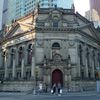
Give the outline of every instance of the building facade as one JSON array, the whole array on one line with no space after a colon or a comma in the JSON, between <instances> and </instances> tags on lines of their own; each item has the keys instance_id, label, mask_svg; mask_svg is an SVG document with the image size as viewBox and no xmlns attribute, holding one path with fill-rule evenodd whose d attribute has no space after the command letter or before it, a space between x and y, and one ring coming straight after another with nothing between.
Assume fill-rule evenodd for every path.
<instances>
[{"instance_id":1,"label":"building facade","mask_svg":"<svg viewBox=\"0 0 100 100\"><path fill-rule=\"evenodd\" d=\"M24 91L31 90L39 84L40 82L47 85L49 90L50 89L52 85L56 83L56 84L61 83L61 86L65 88L69 89L72 91L78 91L82 89L83 88L84 90L95 89L95 81L97 76L96 72L97 70L96 69L100 67L100 45L99 36L100 32L95 29L92 23L83 17L79 14L74 12L74 9L66 9L58 8L54 7L56 8L37 8L35 11L13 23L12 26L6 34L0 40L0 78L2 82L0 86L0 90L20 91Z\"/></svg>"}]
</instances>

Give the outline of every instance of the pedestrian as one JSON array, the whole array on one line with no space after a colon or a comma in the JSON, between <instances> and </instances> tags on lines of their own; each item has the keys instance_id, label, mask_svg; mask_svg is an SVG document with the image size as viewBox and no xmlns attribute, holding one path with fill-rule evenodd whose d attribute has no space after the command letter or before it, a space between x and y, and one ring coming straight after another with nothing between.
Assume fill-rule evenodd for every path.
<instances>
[{"instance_id":1,"label":"pedestrian","mask_svg":"<svg viewBox=\"0 0 100 100\"><path fill-rule=\"evenodd\" d=\"M43 89L43 84L41 83L39 83L39 93L41 93Z\"/></svg>"},{"instance_id":2,"label":"pedestrian","mask_svg":"<svg viewBox=\"0 0 100 100\"><path fill-rule=\"evenodd\" d=\"M47 93L48 91L48 87L47 83L44 83L44 92Z\"/></svg>"},{"instance_id":3,"label":"pedestrian","mask_svg":"<svg viewBox=\"0 0 100 100\"><path fill-rule=\"evenodd\" d=\"M54 82L53 86L52 90L53 89L52 95L53 94L55 94L56 90L56 84Z\"/></svg>"},{"instance_id":4,"label":"pedestrian","mask_svg":"<svg viewBox=\"0 0 100 100\"><path fill-rule=\"evenodd\" d=\"M61 87L61 83L59 82L57 86L58 92L58 94L61 94L61 90L62 92Z\"/></svg>"}]
</instances>

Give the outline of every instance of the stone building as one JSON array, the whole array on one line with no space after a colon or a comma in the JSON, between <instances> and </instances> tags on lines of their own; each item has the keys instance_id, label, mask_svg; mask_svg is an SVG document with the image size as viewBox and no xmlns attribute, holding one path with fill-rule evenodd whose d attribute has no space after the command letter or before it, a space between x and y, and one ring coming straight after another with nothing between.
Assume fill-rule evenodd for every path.
<instances>
[{"instance_id":1,"label":"stone building","mask_svg":"<svg viewBox=\"0 0 100 100\"><path fill-rule=\"evenodd\" d=\"M74 91L84 89L84 90L88 89L95 89L96 70L100 65L100 48L99 31L96 30L91 22L86 19L78 13L75 13L73 7L72 9L68 9L58 8L54 7L56 8L38 8L33 11L33 12L22 18L13 23L11 27L8 27L7 33L0 37L0 78L2 82L2 84L0 84L0 90L13 91L25 91L33 89L35 87L41 82L44 84L48 84L47 85L49 89L54 83L58 84L60 82L62 86L63 87Z\"/></svg>"}]
</instances>

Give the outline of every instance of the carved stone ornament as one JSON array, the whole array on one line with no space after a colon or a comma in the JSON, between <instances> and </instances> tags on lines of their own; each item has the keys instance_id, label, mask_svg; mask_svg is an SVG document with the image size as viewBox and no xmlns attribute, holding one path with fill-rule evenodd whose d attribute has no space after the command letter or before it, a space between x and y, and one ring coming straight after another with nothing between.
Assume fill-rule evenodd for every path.
<instances>
[{"instance_id":1,"label":"carved stone ornament","mask_svg":"<svg viewBox=\"0 0 100 100\"><path fill-rule=\"evenodd\" d=\"M59 54L55 54L53 58L53 60L57 62L61 61L61 55Z\"/></svg>"},{"instance_id":2,"label":"carved stone ornament","mask_svg":"<svg viewBox=\"0 0 100 100\"><path fill-rule=\"evenodd\" d=\"M37 42L37 46L41 46L39 47L43 46L43 40L38 39Z\"/></svg>"},{"instance_id":3,"label":"carved stone ornament","mask_svg":"<svg viewBox=\"0 0 100 100\"><path fill-rule=\"evenodd\" d=\"M74 41L70 40L69 42L69 46L74 46L75 45Z\"/></svg>"}]
</instances>

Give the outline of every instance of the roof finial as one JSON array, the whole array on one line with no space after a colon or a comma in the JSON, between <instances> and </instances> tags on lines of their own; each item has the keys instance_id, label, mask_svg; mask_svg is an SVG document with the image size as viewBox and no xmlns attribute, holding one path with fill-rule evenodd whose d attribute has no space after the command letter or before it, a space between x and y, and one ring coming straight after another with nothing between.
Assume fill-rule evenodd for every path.
<instances>
[{"instance_id":1,"label":"roof finial","mask_svg":"<svg viewBox=\"0 0 100 100\"><path fill-rule=\"evenodd\" d=\"M55 4L55 10L57 8L57 4Z\"/></svg>"},{"instance_id":2,"label":"roof finial","mask_svg":"<svg viewBox=\"0 0 100 100\"><path fill-rule=\"evenodd\" d=\"M75 7L74 2L71 6L71 10L72 8L75 13Z\"/></svg>"},{"instance_id":3,"label":"roof finial","mask_svg":"<svg viewBox=\"0 0 100 100\"><path fill-rule=\"evenodd\" d=\"M36 8L40 8L40 7L39 3L41 2L37 1L36 4Z\"/></svg>"}]
</instances>

